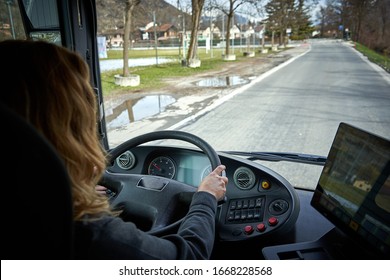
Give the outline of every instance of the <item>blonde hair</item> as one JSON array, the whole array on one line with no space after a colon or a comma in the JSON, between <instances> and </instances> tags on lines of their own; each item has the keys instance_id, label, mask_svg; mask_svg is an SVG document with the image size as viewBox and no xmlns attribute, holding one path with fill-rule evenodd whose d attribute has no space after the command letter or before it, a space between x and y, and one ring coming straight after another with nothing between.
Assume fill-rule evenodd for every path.
<instances>
[{"instance_id":1,"label":"blonde hair","mask_svg":"<svg viewBox=\"0 0 390 280\"><path fill-rule=\"evenodd\" d=\"M1 101L22 116L50 141L64 162L70 178L72 187L73 207L74 220L96 217L104 213L112 213L107 199L96 192L95 187L102 175L106 166L106 154L99 141L97 125L97 104L95 94L90 84L90 78L88 66L78 54L67 49L47 42L37 41L9 40L0 43L0 55L3 69L7 64L6 72L0 76L0 84L4 91L0 96Z\"/></svg>"}]
</instances>

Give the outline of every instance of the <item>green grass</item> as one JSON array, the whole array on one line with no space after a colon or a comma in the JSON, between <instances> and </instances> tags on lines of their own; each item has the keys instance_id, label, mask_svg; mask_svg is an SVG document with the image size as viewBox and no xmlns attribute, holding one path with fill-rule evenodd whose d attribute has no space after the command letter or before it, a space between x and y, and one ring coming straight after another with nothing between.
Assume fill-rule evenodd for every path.
<instances>
[{"instance_id":1,"label":"green grass","mask_svg":"<svg viewBox=\"0 0 390 280\"><path fill-rule=\"evenodd\" d=\"M356 43L356 49L363 54L371 61L385 69L388 72L390 72L390 59L389 55L385 55L378 53L359 43Z\"/></svg>"},{"instance_id":2,"label":"green grass","mask_svg":"<svg viewBox=\"0 0 390 280\"><path fill-rule=\"evenodd\" d=\"M146 66L134 67L128 68L131 74L139 75L141 83L136 87L123 87L115 85L114 80L114 75L118 74L122 74L123 70L119 69L112 71L106 71L101 73L102 87L104 96L106 96L123 93L136 92L143 89L154 90L164 86L164 79L169 78L188 76L215 69L222 67L224 63L232 63L252 58L243 57L239 49L235 49L236 61L223 61L221 57L223 50L221 49L214 49L212 55L204 49L200 49L198 52L199 59L201 60L201 67L197 68L183 67L179 58L179 49L174 49L162 50L158 49L158 57L173 58L178 62ZM155 50L130 50L129 54L129 58L138 58L155 57L156 54ZM110 50L108 53L108 59L121 59L123 54L121 50ZM256 55L262 55L257 52Z\"/></svg>"}]
</instances>

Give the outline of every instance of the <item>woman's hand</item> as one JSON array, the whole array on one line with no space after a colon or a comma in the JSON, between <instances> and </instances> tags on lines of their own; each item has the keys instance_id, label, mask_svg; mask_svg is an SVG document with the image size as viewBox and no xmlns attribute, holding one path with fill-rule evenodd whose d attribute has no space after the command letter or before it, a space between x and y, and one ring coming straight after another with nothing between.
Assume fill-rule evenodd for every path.
<instances>
[{"instance_id":1,"label":"woman's hand","mask_svg":"<svg viewBox=\"0 0 390 280\"><path fill-rule=\"evenodd\" d=\"M203 191L208 192L215 196L218 202L224 198L226 191L226 184L228 183L228 179L226 176L222 176L221 173L227 168L223 165L218 165L210 174L204 178L200 185L198 189L198 191Z\"/></svg>"},{"instance_id":2,"label":"woman's hand","mask_svg":"<svg viewBox=\"0 0 390 280\"><path fill-rule=\"evenodd\" d=\"M106 190L108 189L105 187L100 185L96 185L95 189L97 193L101 194L102 195L107 195Z\"/></svg>"}]
</instances>

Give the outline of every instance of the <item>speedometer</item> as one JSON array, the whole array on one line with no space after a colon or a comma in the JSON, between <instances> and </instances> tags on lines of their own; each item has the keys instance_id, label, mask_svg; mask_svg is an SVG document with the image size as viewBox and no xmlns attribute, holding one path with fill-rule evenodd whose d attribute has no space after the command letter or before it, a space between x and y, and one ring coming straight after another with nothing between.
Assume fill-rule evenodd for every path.
<instances>
[{"instance_id":1,"label":"speedometer","mask_svg":"<svg viewBox=\"0 0 390 280\"><path fill-rule=\"evenodd\" d=\"M148 174L150 175L154 175L168 178L172 179L175 175L176 171L176 167L175 163L171 158L164 156L160 156L152 160L148 167Z\"/></svg>"}]
</instances>

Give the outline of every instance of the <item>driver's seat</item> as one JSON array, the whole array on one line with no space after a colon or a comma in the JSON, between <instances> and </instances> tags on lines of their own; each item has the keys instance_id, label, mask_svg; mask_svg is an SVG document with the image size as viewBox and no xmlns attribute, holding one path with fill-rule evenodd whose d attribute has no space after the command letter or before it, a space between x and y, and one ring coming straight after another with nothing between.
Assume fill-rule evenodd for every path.
<instances>
[{"instance_id":1,"label":"driver's seat","mask_svg":"<svg viewBox=\"0 0 390 280\"><path fill-rule=\"evenodd\" d=\"M3 234L1 244L1 260L58 259L73 259L73 235L72 206L70 182L65 167L52 146L30 125L23 119L0 103L0 120L3 146L2 153L2 201L1 221Z\"/></svg>"}]
</instances>

